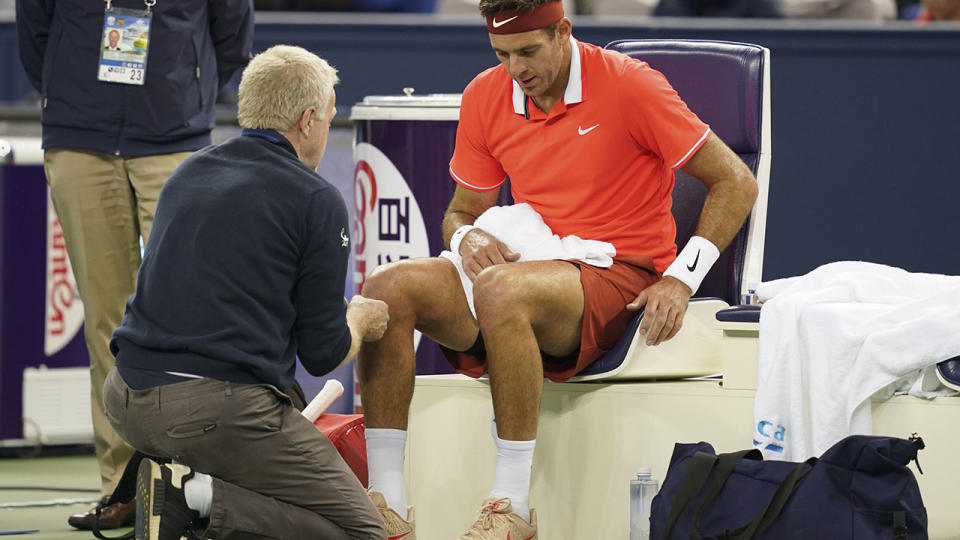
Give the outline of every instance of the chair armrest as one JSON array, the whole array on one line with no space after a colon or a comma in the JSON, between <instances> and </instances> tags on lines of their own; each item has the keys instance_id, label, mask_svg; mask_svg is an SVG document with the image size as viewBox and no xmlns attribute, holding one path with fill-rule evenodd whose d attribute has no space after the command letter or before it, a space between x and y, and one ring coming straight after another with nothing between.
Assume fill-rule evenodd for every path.
<instances>
[{"instance_id":1,"label":"chair armrest","mask_svg":"<svg viewBox=\"0 0 960 540\"><path fill-rule=\"evenodd\" d=\"M709 375L721 372L720 361L717 351L720 345L721 331L716 325L715 316L718 311L729 306L725 301L714 298L696 298L691 300L683 320L683 324L677 336L654 347L645 346L645 338L636 331L643 313L637 314L618 344L581 373L571 378L571 382L607 380L671 379Z\"/></svg>"},{"instance_id":2,"label":"chair armrest","mask_svg":"<svg viewBox=\"0 0 960 540\"><path fill-rule=\"evenodd\" d=\"M940 380L945 386L954 390L960 391L960 355L953 358L937 363L937 375Z\"/></svg>"},{"instance_id":3,"label":"chair armrest","mask_svg":"<svg viewBox=\"0 0 960 540\"><path fill-rule=\"evenodd\" d=\"M735 306L721 310L716 315L717 321L724 322L755 323L759 323L760 317L761 305L754 304Z\"/></svg>"}]
</instances>

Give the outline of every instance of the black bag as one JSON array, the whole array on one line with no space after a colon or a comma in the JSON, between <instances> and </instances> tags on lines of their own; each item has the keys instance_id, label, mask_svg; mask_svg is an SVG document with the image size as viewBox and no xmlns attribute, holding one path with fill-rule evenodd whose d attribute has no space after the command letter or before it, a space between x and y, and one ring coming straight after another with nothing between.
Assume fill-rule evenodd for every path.
<instances>
[{"instance_id":1,"label":"black bag","mask_svg":"<svg viewBox=\"0 0 960 540\"><path fill-rule=\"evenodd\" d=\"M888 437L850 436L838 442L821 456L802 463L764 461L757 449L718 455L708 443L676 444L661 492L652 500L650 540L689 540L818 539L841 540L850 539L927 540L927 517L916 479L906 465L917 457L917 451L923 448L923 441L915 435L908 440Z\"/></svg>"}]
</instances>

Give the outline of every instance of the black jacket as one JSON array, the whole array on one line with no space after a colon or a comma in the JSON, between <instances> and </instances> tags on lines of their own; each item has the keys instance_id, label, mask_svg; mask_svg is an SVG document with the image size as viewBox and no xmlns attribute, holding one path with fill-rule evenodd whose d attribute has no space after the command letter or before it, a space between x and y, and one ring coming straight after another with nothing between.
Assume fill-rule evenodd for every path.
<instances>
[{"instance_id":1,"label":"black jacket","mask_svg":"<svg viewBox=\"0 0 960 540\"><path fill-rule=\"evenodd\" d=\"M253 37L253 9L251 0L159 0L153 8L145 83L141 86L104 82L97 80L99 56L103 45L104 10L106 3L101 0L17 0L16 7L20 58L29 79L42 96L43 147L86 149L128 157L194 150L210 144L210 133L214 126L214 107L218 90L249 60ZM113 7L144 10L144 0L112 0Z\"/></svg>"},{"instance_id":2,"label":"black jacket","mask_svg":"<svg viewBox=\"0 0 960 540\"><path fill-rule=\"evenodd\" d=\"M333 370L344 358L352 342L345 316L344 288L350 245L347 210L338 190L299 161L292 146L278 132L247 132L243 135L201 150L183 162L162 189L134 295L129 299L122 324L115 332L111 346L120 368L181 372L242 383L268 383L282 389L292 386L296 354L309 373L318 376Z\"/></svg>"}]
</instances>

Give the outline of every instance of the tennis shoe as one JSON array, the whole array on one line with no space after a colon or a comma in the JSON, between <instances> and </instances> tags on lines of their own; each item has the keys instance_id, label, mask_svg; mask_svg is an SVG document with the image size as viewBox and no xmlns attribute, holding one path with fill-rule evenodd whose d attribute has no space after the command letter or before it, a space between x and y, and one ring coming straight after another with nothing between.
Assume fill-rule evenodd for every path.
<instances>
[{"instance_id":1,"label":"tennis shoe","mask_svg":"<svg viewBox=\"0 0 960 540\"><path fill-rule=\"evenodd\" d=\"M377 491L369 491L371 499L384 521L386 527L388 540L416 540L415 528L414 511L413 506L408 506L406 519L402 518L398 513L388 506L382 493Z\"/></svg>"},{"instance_id":2,"label":"tennis shoe","mask_svg":"<svg viewBox=\"0 0 960 540\"><path fill-rule=\"evenodd\" d=\"M467 532L460 536L459 540L537 540L537 531L536 514L534 509L530 509L530 522L525 521L522 517L514 512L509 498L489 498L485 500L479 516L476 521Z\"/></svg>"}]
</instances>

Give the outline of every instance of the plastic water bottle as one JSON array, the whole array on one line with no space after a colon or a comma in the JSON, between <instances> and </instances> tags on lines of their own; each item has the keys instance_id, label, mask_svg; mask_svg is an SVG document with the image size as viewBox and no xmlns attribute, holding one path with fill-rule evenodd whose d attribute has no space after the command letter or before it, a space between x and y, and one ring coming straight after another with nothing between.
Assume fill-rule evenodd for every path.
<instances>
[{"instance_id":1,"label":"plastic water bottle","mask_svg":"<svg viewBox=\"0 0 960 540\"><path fill-rule=\"evenodd\" d=\"M651 468L639 466L636 478L630 481L630 540L649 540L650 530L650 519L651 503L659 488L658 481L652 478Z\"/></svg>"}]
</instances>

